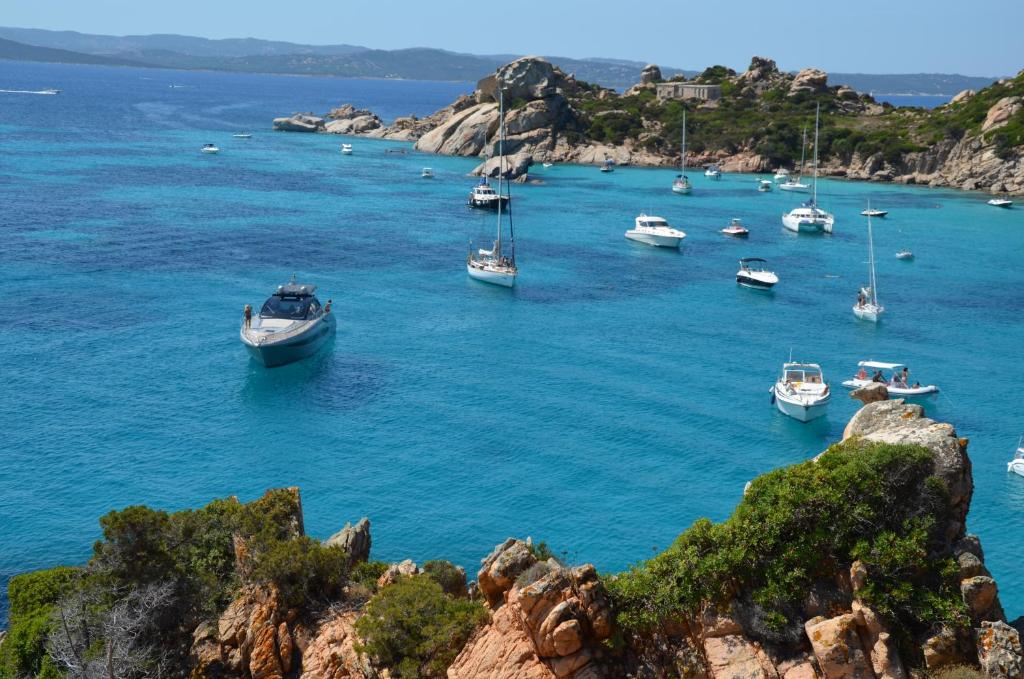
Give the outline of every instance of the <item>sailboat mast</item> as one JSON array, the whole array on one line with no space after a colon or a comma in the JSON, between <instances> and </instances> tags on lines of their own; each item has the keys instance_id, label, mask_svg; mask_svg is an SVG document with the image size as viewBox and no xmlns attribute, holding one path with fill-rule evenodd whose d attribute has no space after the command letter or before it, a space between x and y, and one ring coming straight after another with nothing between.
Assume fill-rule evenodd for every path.
<instances>
[{"instance_id":1,"label":"sailboat mast","mask_svg":"<svg viewBox=\"0 0 1024 679\"><path fill-rule=\"evenodd\" d=\"M686 156L686 112L685 108L683 112L682 135L681 162L681 173L685 178Z\"/></svg>"},{"instance_id":2,"label":"sailboat mast","mask_svg":"<svg viewBox=\"0 0 1024 679\"><path fill-rule=\"evenodd\" d=\"M869 214L868 219L868 233L869 255L869 265L870 271L869 282L871 290L872 303L877 306L877 291L875 269L875 264L873 248L873 234L871 217ZM870 203L869 208L870 211Z\"/></svg>"},{"instance_id":3,"label":"sailboat mast","mask_svg":"<svg viewBox=\"0 0 1024 679\"><path fill-rule=\"evenodd\" d=\"M499 80L498 84L499 102L499 138L498 142L499 160L499 172L497 186L497 233L494 250L494 256L500 260L501 254L501 227L502 205L502 182L504 171L503 144L504 124L503 91Z\"/></svg>"},{"instance_id":4,"label":"sailboat mast","mask_svg":"<svg viewBox=\"0 0 1024 679\"><path fill-rule=\"evenodd\" d=\"M818 167L818 151L820 102L816 107L815 128L814 145L813 162L814 166L813 171L813 184L812 205L817 206L817 189Z\"/></svg>"},{"instance_id":5,"label":"sailboat mast","mask_svg":"<svg viewBox=\"0 0 1024 679\"><path fill-rule=\"evenodd\" d=\"M806 144L806 124L802 131L801 161L800 168L798 175L797 181L798 183L802 181L802 175L805 168Z\"/></svg>"}]
</instances>

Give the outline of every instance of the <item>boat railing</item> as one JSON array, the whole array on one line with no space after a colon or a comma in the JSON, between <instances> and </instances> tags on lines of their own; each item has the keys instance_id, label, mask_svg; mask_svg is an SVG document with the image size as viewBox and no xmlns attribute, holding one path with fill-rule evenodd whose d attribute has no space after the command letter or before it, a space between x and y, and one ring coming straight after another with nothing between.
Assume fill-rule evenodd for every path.
<instances>
[{"instance_id":1,"label":"boat railing","mask_svg":"<svg viewBox=\"0 0 1024 679\"><path fill-rule=\"evenodd\" d=\"M290 338L298 335L308 330L310 324L323 319L329 312L322 312L313 318L300 323L290 329L279 332L263 333L258 332L250 326L243 328L243 334L247 339L255 344L259 345L269 340L275 341Z\"/></svg>"}]
</instances>

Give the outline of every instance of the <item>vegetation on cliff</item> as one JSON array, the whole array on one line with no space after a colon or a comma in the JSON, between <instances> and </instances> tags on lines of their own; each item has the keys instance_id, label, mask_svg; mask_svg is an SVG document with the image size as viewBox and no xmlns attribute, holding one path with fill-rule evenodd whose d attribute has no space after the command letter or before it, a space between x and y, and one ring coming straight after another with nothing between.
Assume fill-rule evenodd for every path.
<instances>
[{"instance_id":1,"label":"vegetation on cliff","mask_svg":"<svg viewBox=\"0 0 1024 679\"><path fill-rule=\"evenodd\" d=\"M818 582L833 580L837 571L846 571L856 559L867 567L866 585L857 593L900 629L913 633L939 623L962 628L968 621L955 576L955 563L945 554L943 537L937 529L948 521L949 503L944 483L934 474L932 456L926 448L902 445L870 444L852 440L831 447L820 459L777 470L755 480L732 516L722 524L700 519L662 553L607 582L622 628L627 634L648 632L673 617L698 615L704 605L739 600L750 608L750 616L765 638L785 639L788 627L802 620L803 604Z\"/></svg>"}]
</instances>

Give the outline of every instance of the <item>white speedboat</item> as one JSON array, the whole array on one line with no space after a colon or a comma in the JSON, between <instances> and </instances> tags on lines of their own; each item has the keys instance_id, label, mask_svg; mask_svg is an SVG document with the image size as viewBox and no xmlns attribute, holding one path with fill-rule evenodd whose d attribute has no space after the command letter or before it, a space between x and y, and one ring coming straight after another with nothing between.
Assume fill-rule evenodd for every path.
<instances>
[{"instance_id":1,"label":"white speedboat","mask_svg":"<svg viewBox=\"0 0 1024 679\"><path fill-rule=\"evenodd\" d=\"M428 167L424 167L421 172L421 177L424 178L430 179L434 178L434 171Z\"/></svg>"},{"instance_id":2,"label":"white speedboat","mask_svg":"<svg viewBox=\"0 0 1024 679\"><path fill-rule=\"evenodd\" d=\"M994 198L987 201L987 204L993 206L1003 208L1008 208L1012 206L1013 202L1005 197L1003 198Z\"/></svg>"},{"instance_id":3,"label":"white speedboat","mask_svg":"<svg viewBox=\"0 0 1024 679\"><path fill-rule=\"evenodd\" d=\"M935 384L921 386L918 382L909 383L909 371L904 364L867 360L858 362L858 372L850 379L842 382L842 386L851 389L855 389L877 383L885 384L891 396L900 397L915 397L938 393L939 389ZM885 375L883 371L888 371L890 375Z\"/></svg>"},{"instance_id":4,"label":"white speedboat","mask_svg":"<svg viewBox=\"0 0 1024 679\"><path fill-rule=\"evenodd\" d=\"M1013 459L1008 464L1007 471L1015 473L1021 476L1024 476L1024 436L1018 442L1018 446Z\"/></svg>"},{"instance_id":5,"label":"white speedboat","mask_svg":"<svg viewBox=\"0 0 1024 679\"><path fill-rule=\"evenodd\" d=\"M915 256L913 252L908 249L902 249L896 253L895 258L906 261L913 260Z\"/></svg>"},{"instance_id":6,"label":"white speedboat","mask_svg":"<svg viewBox=\"0 0 1024 679\"><path fill-rule=\"evenodd\" d=\"M888 211L873 209L869 208L864 210L860 213L862 216L884 218L888 213Z\"/></svg>"},{"instance_id":7,"label":"white speedboat","mask_svg":"<svg viewBox=\"0 0 1024 679\"><path fill-rule=\"evenodd\" d=\"M345 155L351 155L353 152L353 148L351 144L347 143L342 143L340 149L341 153Z\"/></svg>"},{"instance_id":8,"label":"white speedboat","mask_svg":"<svg viewBox=\"0 0 1024 679\"><path fill-rule=\"evenodd\" d=\"M662 247L677 248L686 235L683 231L671 227L663 217L651 216L641 213L635 220L635 228L625 232L625 238L652 246Z\"/></svg>"},{"instance_id":9,"label":"white speedboat","mask_svg":"<svg viewBox=\"0 0 1024 679\"><path fill-rule=\"evenodd\" d=\"M554 164L550 162L545 162L541 165L545 168L548 168L553 167Z\"/></svg>"},{"instance_id":10,"label":"white speedboat","mask_svg":"<svg viewBox=\"0 0 1024 679\"><path fill-rule=\"evenodd\" d=\"M829 387L825 382L820 365L812 363L800 363L788 362L783 365L782 373L772 388L772 400L783 414L803 422L808 422L825 415L831 397Z\"/></svg>"},{"instance_id":11,"label":"white speedboat","mask_svg":"<svg viewBox=\"0 0 1024 679\"><path fill-rule=\"evenodd\" d=\"M604 173L610 173L614 171L614 162L610 157L606 157L603 164L600 167L600 171Z\"/></svg>"},{"instance_id":12,"label":"white speedboat","mask_svg":"<svg viewBox=\"0 0 1024 679\"><path fill-rule=\"evenodd\" d=\"M742 226L740 218L733 218L728 226L722 229L721 232L726 235L734 237L745 238L749 237L749 230Z\"/></svg>"},{"instance_id":13,"label":"white speedboat","mask_svg":"<svg viewBox=\"0 0 1024 679\"><path fill-rule=\"evenodd\" d=\"M764 179L758 180L758 185L757 190L760 192L771 192L773 185L772 181Z\"/></svg>"},{"instance_id":14,"label":"white speedboat","mask_svg":"<svg viewBox=\"0 0 1024 679\"><path fill-rule=\"evenodd\" d=\"M315 354L335 331L336 323L330 300L323 306L315 295L316 286L295 283L294 275L290 283L278 287L272 296L266 300L258 314L248 319L243 319L240 336L242 342L253 357L267 367L274 367L294 362ZM247 315L251 315L251 308L247 306Z\"/></svg>"},{"instance_id":15,"label":"white speedboat","mask_svg":"<svg viewBox=\"0 0 1024 679\"><path fill-rule=\"evenodd\" d=\"M859 319L877 323L886 309L880 304L878 300L873 247L872 222L870 215L868 221L869 278L868 285L859 291L857 301L853 307L853 313Z\"/></svg>"},{"instance_id":16,"label":"white speedboat","mask_svg":"<svg viewBox=\"0 0 1024 679\"><path fill-rule=\"evenodd\" d=\"M710 164L705 170L704 175L708 178L714 180L720 180L721 176L721 171L717 164Z\"/></svg>"},{"instance_id":17,"label":"white speedboat","mask_svg":"<svg viewBox=\"0 0 1024 679\"><path fill-rule=\"evenodd\" d=\"M509 255L503 253L502 230L502 213L503 199L499 198L493 202L497 217L496 238L490 249L479 248L475 253L471 242L466 262L468 276L478 281L509 288L514 287L518 273L515 257L514 231L511 212L508 213L509 229ZM499 161L496 199L500 195L503 177L505 173L503 149L505 131L504 116L503 91L499 85L499 132L498 149ZM485 185L487 178L483 178L481 186Z\"/></svg>"},{"instance_id":18,"label":"white speedboat","mask_svg":"<svg viewBox=\"0 0 1024 679\"><path fill-rule=\"evenodd\" d=\"M785 228L798 233L832 233L834 225L834 216L817 206L818 145L820 108L820 103L816 108L813 166L814 170L812 185L812 199L800 207L782 215L782 223Z\"/></svg>"},{"instance_id":19,"label":"white speedboat","mask_svg":"<svg viewBox=\"0 0 1024 679\"><path fill-rule=\"evenodd\" d=\"M682 129L681 156L680 174L677 175L672 184L672 191L677 194L684 195L691 193L692 187L686 173L686 112L684 108L683 114Z\"/></svg>"},{"instance_id":20,"label":"white speedboat","mask_svg":"<svg viewBox=\"0 0 1024 679\"><path fill-rule=\"evenodd\" d=\"M779 280L777 275L774 272L766 270L764 266L767 262L761 258L744 258L739 260L740 268L736 275L736 281L741 286L753 289L764 290L770 290Z\"/></svg>"},{"instance_id":21,"label":"white speedboat","mask_svg":"<svg viewBox=\"0 0 1024 679\"><path fill-rule=\"evenodd\" d=\"M509 203L510 199L509 195L499 195L489 183L487 177L481 177L480 181L472 190L469 196L468 205L473 208L496 210L500 207L504 207ZM499 173L499 188L501 183L501 177Z\"/></svg>"},{"instance_id":22,"label":"white speedboat","mask_svg":"<svg viewBox=\"0 0 1024 679\"><path fill-rule=\"evenodd\" d=\"M775 172L773 179L777 182L783 181L789 178L789 171L783 168L778 168Z\"/></svg>"},{"instance_id":23,"label":"white speedboat","mask_svg":"<svg viewBox=\"0 0 1024 679\"><path fill-rule=\"evenodd\" d=\"M207 143L201 148L201 152L207 154L214 154L218 153L220 149L215 145L211 143Z\"/></svg>"},{"instance_id":24,"label":"white speedboat","mask_svg":"<svg viewBox=\"0 0 1024 679\"><path fill-rule=\"evenodd\" d=\"M233 138L244 139L248 139L252 138L253 135L250 133L234 133L236 134L232 134Z\"/></svg>"}]
</instances>

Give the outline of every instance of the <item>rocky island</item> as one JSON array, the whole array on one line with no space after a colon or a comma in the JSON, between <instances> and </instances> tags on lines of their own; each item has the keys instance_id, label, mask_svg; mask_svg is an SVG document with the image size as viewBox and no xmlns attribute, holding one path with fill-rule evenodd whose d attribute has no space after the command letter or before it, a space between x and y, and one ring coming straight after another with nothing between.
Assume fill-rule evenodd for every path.
<instances>
[{"instance_id":1,"label":"rocky island","mask_svg":"<svg viewBox=\"0 0 1024 679\"><path fill-rule=\"evenodd\" d=\"M858 395L868 402L848 423L843 441L805 462L754 479L732 516L721 524L699 519L662 553L614 575L558 559L544 543L509 537L484 558L473 582L467 584L466 571L446 561L384 563L371 560L370 522L364 519L322 542L306 536L298 488L275 490L245 505L230 497L194 511L170 513L139 506L109 513L99 520L103 533L88 564L22 574L10 580L10 628L0 635L0 677L189 677L193 679L309 679L443 677L450 679L591 679L623 677L709 679L904 679L911 677L1018 679L1022 676L1021 619L1008 625L979 540L965 531L973 488L968 443L952 426L925 418L922 407L888 400L883 386Z\"/></svg>"},{"instance_id":2,"label":"rocky island","mask_svg":"<svg viewBox=\"0 0 1024 679\"><path fill-rule=\"evenodd\" d=\"M770 58L754 57L746 71L738 74L722 66L709 67L692 81L663 80L660 69L652 65L644 69L639 83L622 93L578 80L538 57L525 57L505 65L478 83L476 90L426 118L402 117L388 125L372 112L344 105L323 116L298 114L273 120L276 130L350 134L414 142L418 151L485 159L475 172L494 175L497 164L485 162L495 154L498 112L495 97L497 82L502 82L508 106L506 153L511 156L510 177L523 176L532 162L597 164L609 158L622 165L678 166L683 109L688 111L689 167L717 163L726 172L767 172L779 167L794 168L800 157L801 131L813 121L815 106L820 103L823 115L819 153L821 174L860 180L887 181L1024 195L1024 72L977 91L964 91L936 110L894 108L843 85L829 85L827 73L809 68L794 74L781 72Z\"/></svg>"}]
</instances>

